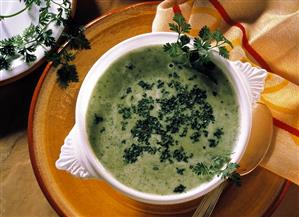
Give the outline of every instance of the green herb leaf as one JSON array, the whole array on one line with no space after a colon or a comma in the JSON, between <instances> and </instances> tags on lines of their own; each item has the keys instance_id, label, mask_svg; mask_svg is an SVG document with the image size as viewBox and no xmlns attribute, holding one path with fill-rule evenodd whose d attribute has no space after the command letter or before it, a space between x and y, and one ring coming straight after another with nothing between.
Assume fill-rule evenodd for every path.
<instances>
[{"instance_id":1,"label":"green herb leaf","mask_svg":"<svg viewBox=\"0 0 299 217\"><path fill-rule=\"evenodd\" d=\"M176 43L166 43L164 46L164 51L170 55L173 59L175 63L176 62L186 66L190 66L195 69L199 70L203 65L209 64L210 60L209 54L210 50L214 49L216 51L225 58L229 58L229 53L226 47L227 45L232 47L232 43L227 39L226 39L219 29L212 33L207 26L203 26L199 32L198 37L192 38L185 34L189 32L192 27L189 25L181 14L175 14L173 18L174 23L169 23L170 30L178 33L178 37ZM214 40L216 43L215 45L211 45ZM187 46L191 44L194 46Z\"/></svg>"},{"instance_id":2,"label":"green herb leaf","mask_svg":"<svg viewBox=\"0 0 299 217\"><path fill-rule=\"evenodd\" d=\"M177 43L165 43L167 44L163 45L164 51L168 53L171 57L177 57L183 54L183 52L180 45Z\"/></svg>"},{"instance_id":3,"label":"green herb leaf","mask_svg":"<svg viewBox=\"0 0 299 217\"><path fill-rule=\"evenodd\" d=\"M0 57L0 68L8 70L10 66L10 64L8 60L1 56Z\"/></svg>"},{"instance_id":4,"label":"green herb leaf","mask_svg":"<svg viewBox=\"0 0 299 217\"><path fill-rule=\"evenodd\" d=\"M176 13L173 18L173 20L176 24L171 23L169 24L170 30L174 31L180 34L183 33L190 33L188 32L192 29L191 28L190 24L187 23L184 17L180 14Z\"/></svg>"},{"instance_id":5,"label":"green herb leaf","mask_svg":"<svg viewBox=\"0 0 299 217\"><path fill-rule=\"evenodd\" d=\"M90 48L90 44L84 33L85 28L75 23L73 20L69 19L71 11L71 0L65 0L57 2L52 0L23 0L26 6L27 7L16 13L9 15L0 15L0 20L9 18L17 15L27 10L31 10L34 5L40 8L39 11L39 23L36 25L32 24L24 30L22 34L6 39L0 41L0 70L9 70L12 61L21 57L25 62L29 64L35 61L37 58L34 52L36 51L37 47L41 46L45 48L49 48L58 47L68 41L70 49L78 50ZM78 74L75 65L69 63L74 60L75 56L74 52L64 50L58 53L54 51L50 53L45 52L48 61L53 61L53 66L58 67L57 74L57 80L61 87L67 87L70 82L78 82ZM62 35L59 45L56 42L52 30L48 28L51 23L54 23L59 26L64 24L66 31ZM53 13L51 9L52 4L56 4L58 9Z\"/></svg>"},{"instance_id":6,"label":"green herb leaf","mask_svg":"<svg viewBox=\"0 0 299 217\"><path fill-rule=\"evenodd\" d=\"M0 52L2 55L9 56L14 56L15 54L15 46L12 44L5 44L1 49L0 47Z\"/></svg>"},{"instance_id":7,"label":"green herb leaf","mask_svg":"<svg viewBox=\"0 0 299 217\"><path fill-rule=\"evenodd\" d=\"M242 185L241 184L241 178L240 174L236 172L236 169L240 167L239 166L237 163L230 163L232 162L228 163L224 169L219 172L222 178L226 179L232 182L238 186Z\"/></svg>"},{"instance_id":8,"label":"green herb leaf","mask_svg":"<svg viewBox=\"0 0 299 217\"><path fill-rule=\"evenodd\" d=\"M176 168L176 170L177 174L182 175L184 175L185 168Z\"/></svg>"},{"instance_id":9,"label":"green herb leaf","mask_svg":"<svg viewBox=\"0 0 299 217\"><path fill-rule=\"evenodd\" d=\"M179 26L178 25L173 23L169 23L170 30L174 31L179 33L180 31Z\"/></svg>"},{"instance_id":10,"label":"green herb leaf","mask_svg":"<svg viewBox=\"0 0 299 217\"><path fill-rule=\"evenodd\" d=\"M230 173L228 177L227 176L228 181L229 181L235 184L235 185L239 187L239 185L240 187L242 183L241 182L241 178L240 174L234 171L235 172Z\"/></svg>"},{"instance_id":11,"label":"green herb leaf","mask_svg":"<svg viewBox=\"0 0 299 217\"><path fill-rule=\"evenodd\" d=\"M209 175L210 173L209 167L204 163L202 162L197 163L195 166L193 166L192 170L195 174L200 175Z\"/></svg>"},{"instance_id":12,"label":"green herb leaf","mask_svg":"<svg viewBox=\"0 0 299 217\"><path fill-rule=\"evenodd\" d=\"M84 33L85 30L83 26L79 25L73 20L69 19L71 20L68 20L67 25L69 28L69 30L68 31L63 33L61 37L65 40L69 40L69 44L70 48L77 50L88 49L90 49L90 44Z\"/></svg>"},{"instance_id":13,"label":"green herb leaf","mask_svg":"<svg viewBox=\"0 0 299 217\"><path fill-rule=\"evenodd\" d=\"M187 23L184 17L180 14L176 13L173 18L173 21L175 21L181 29L183 33L189 33L189 32L191 29L191 25Z\"/></svg>"},{"instance_id":14,"label":"green herb leaf","mask_svg":"<svg viewBox=\"0 0 299 217\"><path fill-rule=\"evenodd\" d=\"M190 42L190 38L186 35L182 35L183 36L180 36L179 40L181 43L182 48L183 46L188 44Z\"/></svg>"},{"instance_id":15,"label":"green herb leaf","mask_svg":"<svg viewBox=\"0 0 299 217\"><path fill-rule=\"evenodd\" d=\"M217 49L219 49L219 53L222 57L227 58L229 58L229 54L227 49L225 48L227 47L222 46Z\"/></svg>"},{"instance_id":16,"label":"green herb leaf","mask_svg":"<svg viewBox=\"0 0 299 217\"><path fill-rule=\"evenodd\" d=\"M176 187L175 188L173 191L175 193L181 193L185 191L186 187L183 185L181 184Z\"/></svg>"},{"instance_id":17,"label":"green herb leaf","mask_svg":"<svg viewBox=\"0 0 299 217\"><path fill-rule=\"evenodd\" d=\"M241 178L240 174L236 171L238 167L239 169L239 165L236 163L229 162L230 160L229 154L224 154L220 155L217 155L212 157L211 161L209 163L205 162L200 162L195 165L191 167L193 172L198 175L203 176L209 176L211 177L216 175L231 182L232 182L238 186L242 185L241 184Z\"/></svg>"},{"instance_id":18,"label":"green herb leaf","mask_svg":"<svg viewBox=\"0 0 299 217\"><path fill-rule=\"evenodd\" d=\"M59 84L62 88L64 88L68 87L71 82L77 82L79 81L78 74L76 70L76 66L75 65L71 65L67 63L66 63L62 65L61 68L58 69L57 74L57 80Z\"/></svg>"},{"instance_id":19,"label":"green herb leaf","mask_svg":"<svg viewBox=\"0 0 299 217\"><path fill-rule=\"evenodd\" d=\"M56 67L61 63L62 59L62 55L55 52L50 52L52 53L46 52L45 54L46 58L50 61L52 61L54 67Z\"/></svg>"},{"instance_id":20,"label":"green herb leaf","mask_svg":"<svg viewBox=\"0 0 299 217\"><path fill-rule=\"evenodd\" d=\"M218 29L210 36L212 36L212 40L213 39L217 42L219 42L224 41L224 37L222 33L221 33L219 29Z\"/></svg>"},{"instance_id":21,"label":"green herb leaf","mask_svg":"<svg viewBox=\"0 0 299 217\"><path fill-rule=\"evenodd\" d=\"M211 34L210 30L207 26L203 26L199 32L199 36L203 41L207 41L211 39Z\"/></svg>"}]
</instances>

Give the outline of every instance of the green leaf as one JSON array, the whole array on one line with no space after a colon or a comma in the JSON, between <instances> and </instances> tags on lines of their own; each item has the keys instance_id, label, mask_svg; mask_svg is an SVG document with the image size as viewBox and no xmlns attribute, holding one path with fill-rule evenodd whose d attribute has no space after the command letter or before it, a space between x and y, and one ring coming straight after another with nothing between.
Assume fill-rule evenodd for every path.
<instances>
[{"instance_id":1,"label":"green leaf","mask_svg":"<svg viewBox=\"0 0 299 217\"><path fill-rule=\"evenodd\" d=\"M210 173L209 167L204 163L202 162L197 163L195 166L193 166L192 170L195 174L200 175L209 175Z\"/></svg>"},{"instance_id":2,"label":"green leaf","mask_svg":"<svg viewBox=\"0 0 299 217\"><path fill-rule=\"evenodd\" d=\"M57 72L57 80L59 84L62 88L64 88L68 87L71 82L78 82L79 80L78 74L75 65L65 64L61 66L61 67Z\"/></svg>"},{"instance_id":3,"label":"green leaf","mask_svg":"<svg viewBox=\"0 0 299 217\"><path fill-rule=\"evenodd\" d=\"M179 39L181 43L181 46L187 45L190 41L190 38L186 35L182 35L182 37L181 35Z\"/></svg>"},{"instance_id":4,"label":"green leaf","mask_svg":"<svg viewBox=\"0 0 299 217\"><path fill-rule=\"evenodd\" d=\"M185 191L186 187L187 186L185 186L181 184L176 187L175 188L173 191L175 193L181 193Z\"/></svg>"},{"instance_id":5,"label":"green leaf","mask_svg":"<svg viewBox=\"0 0 299 217\"><path fill-rule=\"evenodd\" d=\"M171 24L169 24L170 28L170 30L174 31L180 34L183 33L189 33L191 29L191 25L187 23L184 17L180 14L175 14L173 18L173 20L176 24L169 23Z\"/></svg>"},{"instance_id":6,"label":"green leaf","mask_svg":"<svg viewBox=\"0 0 299 217\"><path fill-rule=\"evenodd\" d=\"M28 47L25 47L21 49L17 52L19 52L19 54L23 55L23 59L28 63L32 62L34 58L33 56L32 58L32 54L29 53L35 51L35 49L33 45L32 45Z\"/></svg>"},{"instance_id":7,"label":"green leaf","mask_svg":"<svg viewBox=\"0 0 299 217\"><path fill-rule=\"evenodd\" d=\"M229 179L234 172L235 174L236 169L240 166L236 163L228 163L224 169L218 172L220 173L222 178L227 179Z\"/></svg>"},{"instance_id":8,"label":"green leaf","mask_svg":"<svg viewBox=\"0 0 299 217\"><path fill-rule=\"evenodd\" d=\"M184 17L180 14L179 13L175 13L173 17L173 21L175 21L179 26L183 26L182 25L185 21Z\"/></svg>"},{"instance_id":9,"label":"green leaf","mask_svg":"<svg viewBox=\"0 0 299 217\"><path fill-rule=\"evenodd\" d=\"M211 44L199 38L195 38L194 41L194 47L198 49L203 49L208 51L211 47Z\"/></svg>"},{"instance_id":10,"label":"green leaf","mask_svg":"<svg viewBox=\"0 0 299 217\"><path fill-rule=\"evenodd\" d=\"M235 170L240 167L239 166L237 163L230 163L226 165L226 168L221 171L220 172L222 178L226 179L231 182L237 185L237 186L241 186L241 177L239 173Z\"/></svg>"},{"instance_id":11,"label":"green leaf","mask_svg":"<svg viewBox=\"0 0 299 217\"><path fill-rule=\"evenodd\" d=\"M25 29L22 35L22 39L23 37L26 41L30 41L33 40L36 32L36 25L35 27L32 23L30 26Z\"/></svg>"},{"instance_id":12,"label":"green leaf","mask_svg":"<svg viewBox=\"0 0 299 217\"><path fill-rule=\"evenodd\" d=\"M46 26L49 22L53 16L53 13L51 13L48 11L48 7L43 7L38 11L40 11L39 18L39 23L44 26Z\"/></svg>"},{"instance_id":13,"label":"green leaf","mask_svg":"<svg viewBox=\"0 0 299 217\"><path fill-rule=\"evenodd\" d=\"M215 168L220 169L222 168L225 163L230 161L230 159L229 154L223 154L225 155L220 155L214 156L212 157L213 165Z\"/></svg>"},{"instance_id":14,"label":"green leaf","mask_svg":"<svg viewBox=\"0 0 299 217\"><path fill-rule=\"evenodd\" d=\"M31 44L31 45L26 48L25 47L25 52L35 52L36 51L36 47L35 44Z\"/></svg>"},{"instance_id":15,"label":"green leaf","mask_svg":"<svg viewBox=\"0 0 299 217\"><path fill-rule=\"evenodd\" d=\"M75 58L75 53L74 53L70 51L65 51L63 56L66 61L69 62L74 60Z\"/></svg>"},{"instance_id":16,"label":"green leaf","mask_svg":"<svg viewBox=\"0 0 299 217\"><path fill-rule=\"evenodd\" d=\"M46 52L45 55L46 56L48 61L52 61L53 62L53 66L56 67L62 63L62 59L60 54L55 52L49 53L50 52Z\"/></svg>"},{"instance_id":17,"label":"green leaf","mask_svg":"<svg viewBox=\"0 0 299 217\"><path fill-rule=\"evenodd\" d=\"M172 57L176 57L182 54L183 50L182 52L181 47L179 44L175 43L166 43L163 47L165 52L166 52Z\"/></svg>"},{"instance_id":18,"label":"green leaf","mask_svg":"<svg viewBox=\"0 0 299 217\"><path fill-rule=\"evenodd\" d=\"M8 45L4 45L3 47L0 47L0 52L2 55L6 55L11 56L15 55L15 49L16 49L14 45L12 44L6 44Z\"/></svg>"},{"instance_id":19,"label":"green leaf","mask_svg":"<svg viewBox=\"0 0 299 217\"><path fill-rule=\"evenodd\" d=\"M47 47L54 47L56 45L56 41L54 37L50 36L49 36L45 38L44 43Z\"/></svg>"},{"instance_id":20,"label":"green leaf","mask_svg":"<svg viewBox=\"0 0 299 217\"><path fill-rule=\"evenodd\" d=\"M229 181L233 183L237 186L240 187L241 185L241 177L239 173L235 172L234 172L230 174L228 178L228 182Z\"/></svg>"},{"instance_id":21,"label":"green leaf","mask_svg":"<svg viewBox=\"0 0 299 217\"><path fill-rule=\"evenodd\" d=\"M28 10L30 10L33 4L33 3L39 6L41 4L41 0L24 0L25 5L30 9Z\"/></svg>"},{"instance_id":22,"label":"green leaf","mask_svg":"<svg viewBox=\"0 0 299 217\"><path fill-rule=\"evenodd\" d=\"M204 41L210 40L211 38L211 33L208 27L206 25L202 27L199 33L199 37Z\"/></svg>"},{"instance_id":23,"label":"green leaf","mask_svg":"<svg viewBox=\"0 0 299 217\"><path fill-rule=\"evenodd\" d=\"M184 22L182 26L182 32L187 33L189 33L191 29L191 25L186 22Z\"/></svg>"},{"instance_id":24,"label":"green leaf","mask_svg":"<svg viewBox=\"0 0 299 217\"><path fill-rule=\"evenodd\" d=\"M63 33L62 36L65 40L69 40L69 46L73 49L79 50L84 49L90 49L90 44L84 33L85 30L83 26L79 25L72 20L69 20L67 25L69 26L69 31Z\"/></svg>"},{"instance_id":25,"label":"green leaf","mask_svg":"<svg viewBox=\"0 0 299 217\"><path fill-rule=\"evenodd\" d=\"M225 41L223 40L225 39L223 35L219 29L218 29L212 34L212 38L217 42Z\"/></svg>"},{"instance_id":26,"label":"green leaf","mask_svg":"<svg viewBox=\"0 0 299 217\"><path fill-rule=\"evenodd\" d=\"M70 44L69 44L72 49L80 50L83 49L90 49L90 44L88 40L87 39L84 34L79 34L81 35L78 35L70 40Z\"/></svg>"},{"instance_id":27,"label":"green leaf","mask_svg":"<svg viewBox=\"0 0 299 217\"><path fill-rule=\"evenodd\" d=\"M222 46L217 48L219 49L219 54L220 55L225 58L229 58L229 54L227 49L225 48L227 47Z\"/></svg>"},{"instance_id":28,"label":"green leaf","mask_svg":"<svg viewBox=\"0 0 299 217\"><path fill-rule=\"evenodd\" d=\"M30 63L35 61L37 57L35 55L28 52L25 52L24 57L26 63Z\"/></svg>"},{"instance_id":29,"label":"green leaf","mask_svg":"<svg viewBox=\"0 0 299 217\"><path fill-rule=\"evenodd\" d=\"M9 60L7 60L2 56L0 56L0 70L6 69L7 71L9 69L10 65L11 64L7 61Z\"/></svg>"},{"instance_id":30,"label":"green leaf","mask_svg":"<svg viewBox=\"0 0 299 217\"><path fill-rule=\"evenodd\" d=\"M227 44L232 48L233 48L233 44L226 38L224 36L224 40L226 44Z\"/></svg>"},{"instance_id":31,"label":"green leaf","mask_svg":"<svg viewBox=\"0 0 299 217\"><path fill-rule=\"evenodd\" d=\"M180 29L178 25L173 23L169 23L170 30L175 32L180 33Z\"/></svg>"}]
</instances>

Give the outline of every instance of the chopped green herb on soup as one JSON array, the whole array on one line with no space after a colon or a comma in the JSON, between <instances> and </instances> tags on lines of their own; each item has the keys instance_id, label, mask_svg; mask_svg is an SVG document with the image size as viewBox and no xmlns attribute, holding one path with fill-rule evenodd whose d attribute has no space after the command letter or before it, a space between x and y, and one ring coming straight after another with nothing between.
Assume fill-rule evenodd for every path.
<instances>
[{"instance_id":1,"label":"chopped green herb on soup","mask_svg":"<svg viewBox=\"0 0 299 217\"><path fill-rule=\"evenodd\" d=\"M226 173L236 166L230 164L223 170L223 166L230 161L229 155L232 151L234 142L238 131L238 106L234 92L230 83L221 70L211 63L200 72L176 63L164 52L162 46L151 46L132 51L114 62L99 80L94 90L89 105L87 119L88 136L93 149L100 161L113 176L122 183L139 191L162 195L179 193L183 193L208 181L215 175L222 171Z\"/></svg>"}]
</instances>

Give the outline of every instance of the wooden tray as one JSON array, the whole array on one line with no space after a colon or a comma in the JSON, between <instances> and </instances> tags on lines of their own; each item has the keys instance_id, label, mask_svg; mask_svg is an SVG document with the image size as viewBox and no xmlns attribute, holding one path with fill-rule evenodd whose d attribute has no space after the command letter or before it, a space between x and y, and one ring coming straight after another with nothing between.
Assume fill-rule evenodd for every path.
<instances>
[{"instance_id":1,"label":"wooden tray","mask_svg":"<svg viewBox=\"0 0 299 217\"><path fill-rule=\"evenodd\" d=\"M92 49L78 52L75 62L80 76L80 82L72 84L65 90L61 89L56 82L56 73L51 64L47 65L36 88L31 106L28 130L30 157L36 177L42 190L52 206L62 216L139 216L137 217L166 215L173 216L191 216L200 200L178 205L162 206L148 205L134 201L113 190L110 186L99 180L81 180L55 168L55 162L59 155L61 146L65 137L74 124L76 98L82 81L90 68L102 54L114 45L127 38L143 33L151 31L151 24L154 16L157 2L148 2L117 10L99 18L87 25L87 36L90 40ZM243 178L243 186L239 188L231 186L224 192L213 216L260 216L271 214L281 199L287 187L285 180L259 167L253 173Z\"/></svg>"}]
</instances>

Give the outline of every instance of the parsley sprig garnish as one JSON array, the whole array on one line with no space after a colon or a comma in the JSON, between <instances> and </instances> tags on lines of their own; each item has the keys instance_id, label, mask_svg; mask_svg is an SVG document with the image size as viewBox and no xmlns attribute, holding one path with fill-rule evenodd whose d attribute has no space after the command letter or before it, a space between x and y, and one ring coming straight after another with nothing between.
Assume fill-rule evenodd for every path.
<instances>
[{"instance_id":1,"label":"parsley sprig garnish","mask_svg":"<svg viewBox=\"0 0 299 217\"><path fill-rule=\"evenodd\" d=\"M229 156L229 154L225 154L221 155L217 155L212 157L210 162L199 162L193 166L192 167L192 171L196 174L202 176L215 176L215 175L219 176L224 179L230 181L238 186L242 185L241 184L241 178L240 174L236 171L239 167L240 166L236 163L230 162L231 160Z\"/></svg>"},{"instance_id":2,"label":"parsley sprig garnish","mask_svg":"<svg viewBox=\"0 0 299 217\"><path fill-rule=\"evenodd\" d=\"M227 39L226 39L219 29L212 33L207 26L202 27L197 37L193 38L186 34L190 32L191 28L190 24L187 23L184 17L180 14L175 14L173 18L174 23L169 23L170 30L178 33L178 37L176 42L172 43L166 43L164 46L164 51L170 55L174 59L174 63L175 62L194 68L198 68L207 63L210 62L209 53L211 50L215 50L220 55L225 58L229 58L229 54L226 46L233 47L232 43Z\"/></svg>"},{"instance_id":3,"label":"parsley sprig garnish","mask_svg":"<svg viewBox=\"0 0 299 217\"><path fill-rule=\"evenodd\" d=\"M71 8L71 4L70 0L64 0L58 3L54 0L23 0L26 6L21 10L13 14L7 15L0 15L0 21L4 19L8 19L17 15L27 10L30 10L34 4L39 7L39 20L37 25L32 24L24 30L22 34L6 39L0 41L0 70L10 70L12 61L19 58L23 59L28 65L37 60L35 52L41 45L46 51L54 48L58 49L58 47L68 41L69 47L74 50L86 49L90 48L89 42L84 35L84 28L74 23L70 18ZM78 81L78 76L76 66L70 63L75 59L75 53L69 50L64 50L58 53L55 50L51 53L45 52L48 60L54 62L54 67L58 67L57 74L57 80L61 87L67 87L69 83ZM57 26L62 26L66 27L66 31L63 31L58 44L53 36L53 33L49 25L54 24ZM50 8L54 4L58 6L57 11L53 12Z\"/></svg>"}]
</instances>

